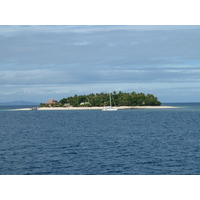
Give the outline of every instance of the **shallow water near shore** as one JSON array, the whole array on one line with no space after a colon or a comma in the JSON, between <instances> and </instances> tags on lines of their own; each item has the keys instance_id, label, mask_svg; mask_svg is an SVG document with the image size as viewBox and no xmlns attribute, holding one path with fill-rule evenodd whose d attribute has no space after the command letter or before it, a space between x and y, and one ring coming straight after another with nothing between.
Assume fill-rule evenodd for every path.
<instances>
[{"instance_id":1,"label":"shallow water near shore","mask_svg":"<svg viewBox=\"0 0 200 200\"><path fill-rule=\"evenodd\" d=\"M60 175L90 174L121 175L131 175L180 174L200 174L200 129L199 125L200 113L200 103L194 104L176 104L171 106L181 106L177 109L144 109L122 110L115 112L103 112L99 110L49 111L10 111L15 107L0 107L0 113L0 174L51 175L55 174Z\"/></svg>"}]
</instances>

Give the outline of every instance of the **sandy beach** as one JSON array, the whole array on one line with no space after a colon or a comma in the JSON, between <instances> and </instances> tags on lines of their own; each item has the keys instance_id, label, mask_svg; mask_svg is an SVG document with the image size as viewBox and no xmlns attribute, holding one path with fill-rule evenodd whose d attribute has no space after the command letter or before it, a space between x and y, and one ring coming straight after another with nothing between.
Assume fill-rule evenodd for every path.
<instances>
[{"instance_id":1,"label":"sandy beach","mask_svg":"<svg viewBox=\"0 0 200 200\"><path fill-rule=\"evenodd\" d=\"M101 110L104 108L102 107L37 107L37 110L49 111L58 110ZM169 106L122 106L120 107L112 107L114 108L118 108L118 110L125 109L166 109L173 108L177 108L179 107ZM19 109L13 109L16 110L26 111L29 110L33 110L33 108L21 108Z\"/></svg>"}]
</instances>

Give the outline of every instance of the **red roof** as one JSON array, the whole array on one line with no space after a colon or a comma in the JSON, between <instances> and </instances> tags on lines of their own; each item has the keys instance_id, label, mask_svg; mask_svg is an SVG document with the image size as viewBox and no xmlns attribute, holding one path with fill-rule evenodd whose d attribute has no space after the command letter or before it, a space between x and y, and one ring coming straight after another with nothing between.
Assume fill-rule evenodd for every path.
<instances>
[{"instance_id":1,"label":"red roof","mask_svg":"<svg viewBox=\"0 0 200 200\"><path fill-rule=\"evenodd\" d=\"M49 99L47 103L44 104L56 104L57 102L55 100L51 99L50 100Z\"/></svg>"}]
</instances>

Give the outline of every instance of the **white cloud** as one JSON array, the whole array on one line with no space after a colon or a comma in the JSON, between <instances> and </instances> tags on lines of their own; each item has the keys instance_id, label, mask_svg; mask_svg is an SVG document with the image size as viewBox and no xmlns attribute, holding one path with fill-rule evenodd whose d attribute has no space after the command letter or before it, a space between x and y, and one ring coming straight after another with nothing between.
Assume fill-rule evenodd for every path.
<instances>
[{"instance_id":1,"label":"white cloud","mask_svg":"<svg viewBox=\"0 0 200 200\"><path fill-rule=\"evenodd\" d=\"M80 46L89 44L89 42L84 41L82 42L74 43L74 45L76 45Z\"/></svg>"},{"instance_id":2,"label":"white cloud","mask_svg":"<svg viewBox=\"0 0 200 200\"><path fill-rule=\"evenodd\" d=\"M196 25L185 26L185 25L180 26L180 25L176 26L176 25L171 26L167 25L114 25L112 26L106 25L61 25L63 26L57 25L49 25L45 26L39 25L19 25L21 26L15 25L3 25L5 26L0 26L0 35L3 36L12 36L16 34L20 34L47 33L89 33L117 31L135 31L133 30L140 31L152 31L161 30L165 31L176 30L193 30L200 29L200 26Z\"/></svg>"}]
</instances>

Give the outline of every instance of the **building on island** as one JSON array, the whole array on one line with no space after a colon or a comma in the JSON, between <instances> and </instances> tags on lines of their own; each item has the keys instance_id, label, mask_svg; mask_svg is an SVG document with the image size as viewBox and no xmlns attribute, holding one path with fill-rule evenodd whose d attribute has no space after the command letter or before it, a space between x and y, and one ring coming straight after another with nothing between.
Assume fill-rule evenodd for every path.
<instances>
[{"instance_id":1,"label":"building on island","mask_svg":"<svg viewBox=\"0 0 200 200\"><path fill-rule=\"evenodd\" d=\"M90 102L82 102L81 101L80 106L90 106L91 105Z\"/></svg>"},{"instance_id":2,"label":"building on island","mask_svg":"<svg viewBox=\"0 0 200 200\"><path fill-rule=\"evenodd\" d=\"M57 104L57 102L55 100L52 99L48 100L47 104L46 102L45 105L52 106L53 104Z\"/></svg>"},{"instance_id":3,"label":"building on island","mask_svg":"<svg viewBox=\"0 0 200 200\"><path fill-rule=\"evenodd\" d=\"M66 103L62 106L67 107L71 107L70 103Z\"/></svg>"}]
</instances>

